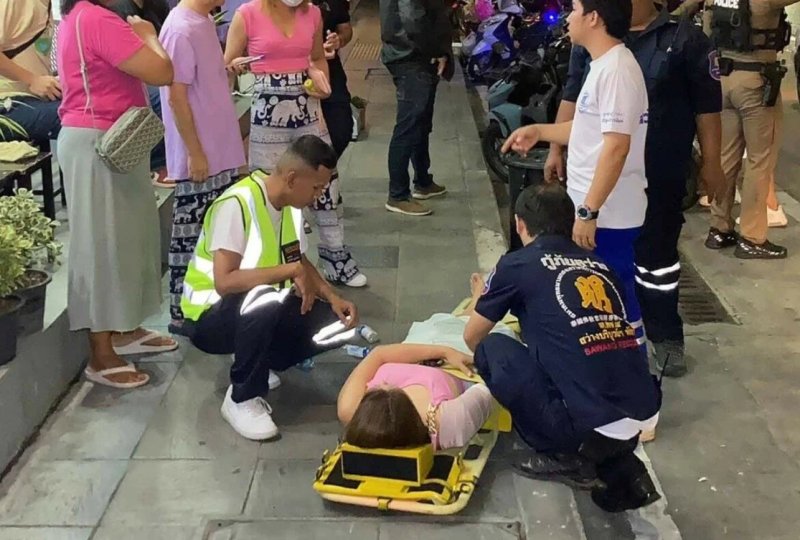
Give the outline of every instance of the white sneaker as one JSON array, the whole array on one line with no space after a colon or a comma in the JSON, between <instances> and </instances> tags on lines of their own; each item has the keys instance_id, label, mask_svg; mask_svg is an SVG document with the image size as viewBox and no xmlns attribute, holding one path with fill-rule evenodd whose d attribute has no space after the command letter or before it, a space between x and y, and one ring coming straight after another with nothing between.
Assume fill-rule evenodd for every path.
<instances>
[{"instance_id":1,"label":"white sneaker","mask_svg":"<svg viewBox=\"0 0 800 540\"><path fill-rule=\"evenodd\" d=\"M702 195L704 196L701 196L698 202L701 207L706 208L708 208L712 205L709 201L709 197L706 195Z\"/></svg>"},{"instance_id":2,"label":"white sneaker","mask_svg":"<svg viewBox=\"0 0 800 540\"><path fill-rule=\"evenodd\" d=\"M779 205L777 210L767 209L768 222L768 226L775 228L786 227L788 224L788 220L783 209L782 205Z\"/></svg>"},{"instance_id":3,"label":"white sneaker","mask_svg":"<svg viewBox=\"0 0 800 540\"><path fill-rule=\"evenodd\" d=\"M221 413L223 417L233 428L240 435L250 440L259 441L274 438L280 433L270 415L272 411L268 403L263 398L258 397L239 403L234 402L231 396L233 387L229 385L221 409Z\"/></svg>"},{"instance_id":4,"label":"white sneaker","mask_svg":"<svg viewBox=\"0 0 800 540\"><path fill-rule=\"evenodd\" d=\"M269 390L273 390L281 386L281 380L275 371L269 370L268 384Z\"/></svg>"},{"instance_id":5,"label":"white sneaker","mask_svg":"<svg viewBox=\"0 0 800 540\"><path fill-rule=\"evenodd\" d=\"M358 288L363 287L367 285L367 277L363 273L360 272L344 284L349 287Z\"/></svg>"}]
</instances>

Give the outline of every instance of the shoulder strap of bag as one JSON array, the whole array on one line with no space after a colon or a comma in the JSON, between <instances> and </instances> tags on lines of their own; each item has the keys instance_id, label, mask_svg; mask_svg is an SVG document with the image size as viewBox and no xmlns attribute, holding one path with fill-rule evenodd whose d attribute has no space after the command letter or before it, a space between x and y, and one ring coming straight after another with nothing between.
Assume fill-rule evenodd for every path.
<instances>
[{"instance_id":1,"label":"shoulder strap of bag","mask_svg":"<svg viewBox=\"0 0 800 540\"><path fill-rule=\"evenodd\" d=\"M88 72L88 67L85 58L84 50L81 36L80 23L80 18L83 12L82 10L76 17L76 34L80 64L81 76L86 96L86 102L84 107L84 111L89 110L92 116L93 124L96 130L96 119L91 100L91 96L89 87ZM149 95L144 84L141 85L145 101L146 106L150 107Z\"/></svg>"},{"instance_id":2,"label":"shoulder strap of bag","mask_svg":"<svg viewBox=\"0 0 800 540\"><path fill-rule=\"evenodd\" d=\"M21 45L17 47L3 52L10 60L22 53L36 42L47 30L50 25L52 14L52 2L48 2L47 12L48 14L46 22L43 28L39 31L30 39Z\"/></svg>"}]
</instances>

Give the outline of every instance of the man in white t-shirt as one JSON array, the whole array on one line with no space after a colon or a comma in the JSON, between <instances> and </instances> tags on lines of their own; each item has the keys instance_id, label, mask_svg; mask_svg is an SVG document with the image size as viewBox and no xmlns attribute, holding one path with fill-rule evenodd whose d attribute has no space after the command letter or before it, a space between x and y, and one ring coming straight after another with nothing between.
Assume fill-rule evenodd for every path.
<instances>
[{"instance_id":1,"label":"man in white t-shirt","mask_svg":"<svg viewBox=\"0 0 800 540\"><path fill-rule=\"evenodd\" d=\"M573 42L587 49L592 59L591 68L578 99L575 116L572 121L557 124L526 126L515 131L504 144L503 151L513 150L524 154L541 140L568 146L567 189L577 211L572 240L582 247L595 251L619 277L625 288L625 317L635 330L639 344L644 349L645 339L635 287L634 242L644 221L647 204L644 154L648 115L648 103L645 82L640 68L633 54L623 45L622 40L629 30L632 8L630 0L573 0L573 10L568 18L569 34Z\"/></svg>"},{"instance_id":2,"label":"man in white t-shirt","mask_svg":"<svg viewBox=\"0 0 800 540\"><path fill-rule=\"evenodd\" d=\"M230 187L212 203L205 215L203 227L185 277L181 306L185 319L184 332L198 348L210 354L233 354L234 360L230 373L231 385L228 389L221 410L223 416L240 435L253 441L277 437L278 430L271 418L271 409L263 397L281 382L271 371L282 371L328 349L334 348L353 336L358 317L355 305L339 297L306 258L307 242L303 227L302 209L310 205L328 185L337 160L336 152L318 137L307 135L296 140L281 158L270 176L257 171Z\"/></svg>"}]
</instances>

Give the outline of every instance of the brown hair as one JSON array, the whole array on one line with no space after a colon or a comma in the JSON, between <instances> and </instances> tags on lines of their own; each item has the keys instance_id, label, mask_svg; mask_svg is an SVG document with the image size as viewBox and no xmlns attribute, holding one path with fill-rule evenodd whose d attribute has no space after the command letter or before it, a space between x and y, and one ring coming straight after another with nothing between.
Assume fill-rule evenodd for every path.
<instances>
[{"instance_id":1,"label":"brown hair","mask_svg":"<svg viewBox=\"0 0 800 540\"><path fill-rule=\"evenodd\" d=\"M355 446L366 448L409 448L423 445L431 442L428 430L410 398L400 388L376 388L366 393L345 429L344 441Z\"/></svg>"}]
</instances>

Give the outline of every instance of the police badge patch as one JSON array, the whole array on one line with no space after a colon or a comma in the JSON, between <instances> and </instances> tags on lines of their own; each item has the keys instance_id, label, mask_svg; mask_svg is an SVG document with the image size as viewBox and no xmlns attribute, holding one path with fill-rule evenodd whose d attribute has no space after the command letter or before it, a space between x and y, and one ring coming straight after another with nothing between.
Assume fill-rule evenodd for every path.
<instances>
[{"instance_id":1,"label":"police badge patch","mask_svg":"<svg viewBox=\"0 0 800 540\"><path fill-rule=\"evenodd\" d=\"M712 79L719 81L720 77L719 57L716 50L709 52L708 56L709 68L709 74Z\"/></svg>"}]
</instances>

